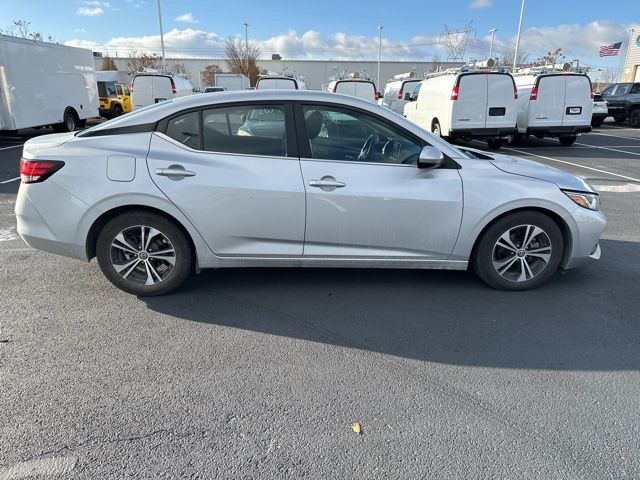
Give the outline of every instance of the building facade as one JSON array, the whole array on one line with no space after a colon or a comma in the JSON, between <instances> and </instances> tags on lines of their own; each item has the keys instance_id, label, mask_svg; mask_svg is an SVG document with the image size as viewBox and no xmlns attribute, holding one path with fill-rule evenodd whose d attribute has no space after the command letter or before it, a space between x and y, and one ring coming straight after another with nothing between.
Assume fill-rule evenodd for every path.
<instances>
[{"instance_id":1,"label":"building facade","mask_svg":"<svg viewBox=\"0 0 640 480\"><path fill-rule=\"evenodd\" d=\"M640 82L640 25L631 29L628 46L625 64L621 77L622 82Z\"/></svg>"},{"instance_id":2,"label":"building facade","mask_svg":"<svg viewBox=\"0 0 640 480\"><path fill-rule=\"evenodd\" d=\"M367 77L377 83L377 61L343 61L321 60L258 60L259 69L278 74L288 73L303 77L308 89L315 90L322 90L335 76L350 72L357 72L362 76ZM413 71L417 77L422 78L424 74L432 72L439 68L448 68L459 64L448 62L417 62L383 61L381 65L381 81L380 89L384 88L384 83L394 75ZM186 67L187 75L196 87L203 88L201 74L208 65L218 65L223 71L227 71L226 61L222 59L169 58L165 61L169 70L175 65L180 64ZM127 71L127 58L114 58L117 69L121 71ZM100 68L103 58L95 57L96 70Z\"/></svg>"}]
</instances>

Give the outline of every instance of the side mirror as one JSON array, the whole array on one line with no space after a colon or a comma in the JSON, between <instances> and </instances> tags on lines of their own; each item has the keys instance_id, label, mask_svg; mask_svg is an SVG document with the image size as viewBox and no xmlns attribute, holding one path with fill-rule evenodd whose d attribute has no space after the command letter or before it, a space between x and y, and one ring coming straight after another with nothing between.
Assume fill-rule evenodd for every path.
<instances>
[{"instance_id":1,"label":"side mirror","mask_svg":"<svg viewBox=\"0 0 640 480\"><path fill-rule=\"evenodd\" d=\"M432 146L424 146L419 155L418 162L418 168L425 169L434 169L439 167L443 164L444 160L444 156L442 152L438 149Z\"/></svg>"},{"instance_id":2,"label":"side mirror","mask_svg":"<svg viewBox=\"0 0 640 480\"><path fill-rule=\"evenodd\" d=\"M404 100L407 101L413 101L413 97L411 92L405 92L404 96Z\"/></svg>"}]
</instances>

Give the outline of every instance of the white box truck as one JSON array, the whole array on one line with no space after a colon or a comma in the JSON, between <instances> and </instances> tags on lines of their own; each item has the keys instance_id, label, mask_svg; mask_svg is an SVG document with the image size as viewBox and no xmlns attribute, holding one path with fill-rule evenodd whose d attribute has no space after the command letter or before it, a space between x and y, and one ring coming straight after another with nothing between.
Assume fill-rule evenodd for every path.
<instances>
[{"instance_id":1,"label":"white box truck","mask_svg":"<svg viewBox=\"0 0 640 480\"><path fill-rule=\"evenodd\" d=\"M486 139L490 148L499 149L509 135L513 135L516 131L517 92L513 78L509 73L486 70L455 69L428 75L426 79L420 83L410 101L404 108L404 115L411 121L436 135L453 139Z\"/></svg>"},{"instance_id":2,"label":"white box truck","mask_svg":"<svg viewBox=\"0 0 640 480\"><path fill-rule=\"evenodd\" d=\"M71 131L84 126L87 118L98 116L99 105L93 55L89 50L50 43L0 35L0 131L12 132L33 127L52 126L57 131Z\"/></svg>"},{"instance_id":3,"label":"white box truck","mask_svg":"<svg viewBox=\"0 0 640 480\"><path fill-rule=\"evenodd\" d=\"M517 142L520 137L533 135L538 138L549 137L555 137L564 145L572 145L576 140L578 134L590 132L594 101L591 82L586 74L554 70L544 67L528 69L513 74L518 90L518 97L517 134L513 137L513 142Z\"/></svg>"},{"instance_id":4,"label":"white box truck","mask_svg":"<svg viewBox=\"0 0 640 480\"><path fill-rule=\"evenodd\" d=\"M216 87L224 87L227 91L238 90L247 90L250 86L250 81L248 77L242 74L221 73L219 74L214 74L214 81Z\"/></svg>"}]
</instances>

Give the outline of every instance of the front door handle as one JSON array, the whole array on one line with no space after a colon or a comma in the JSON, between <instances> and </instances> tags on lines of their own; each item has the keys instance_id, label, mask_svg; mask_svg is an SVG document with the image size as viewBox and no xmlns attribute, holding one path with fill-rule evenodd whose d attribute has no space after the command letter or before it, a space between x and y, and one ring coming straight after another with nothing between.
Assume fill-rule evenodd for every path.
<instances>
[{"instance_id":1,"label":"front door handle","mask_svg":"<svg viewBox=\"0 0 640 480\"><path fill-rule=\"evenodd\" d=\"M338 181L332 176L324 176L319 180L313 180L309 181L309 186L320 188L325 191L332 191L338 188L342 188L346 186L346 184L342 182Z\"/></svg>"},{"instance_id":2,"label":"front door handle","mask_svg":"<svg viewBox=\"0 0 640 480\"><path fill-rule=\"evenodd\" d=\"M178 165L172 165L167 168L157 168L155 171L156 175L168 177L173 180L179 180L185 177L192 177L196 175L195 172L190 171L186 170L182 166Z\"/></svg>"}]
</instances>

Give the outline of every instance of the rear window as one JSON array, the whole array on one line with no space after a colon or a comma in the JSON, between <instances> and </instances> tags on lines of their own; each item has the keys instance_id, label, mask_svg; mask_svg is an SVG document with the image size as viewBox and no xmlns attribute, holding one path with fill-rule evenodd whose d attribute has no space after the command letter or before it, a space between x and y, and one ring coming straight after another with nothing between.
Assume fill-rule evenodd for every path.
<instances>
[{"instance_id":1,"label":"rear window","mask_svg":"<svg viewBox=\"0 0 640 480\"><path fill-rule=\"evenodd\" d=\"M282 78L276 79L259 79L256 88L259 89L296 89L296 82L294 79Z\"/></svg>"}]
</instances>

